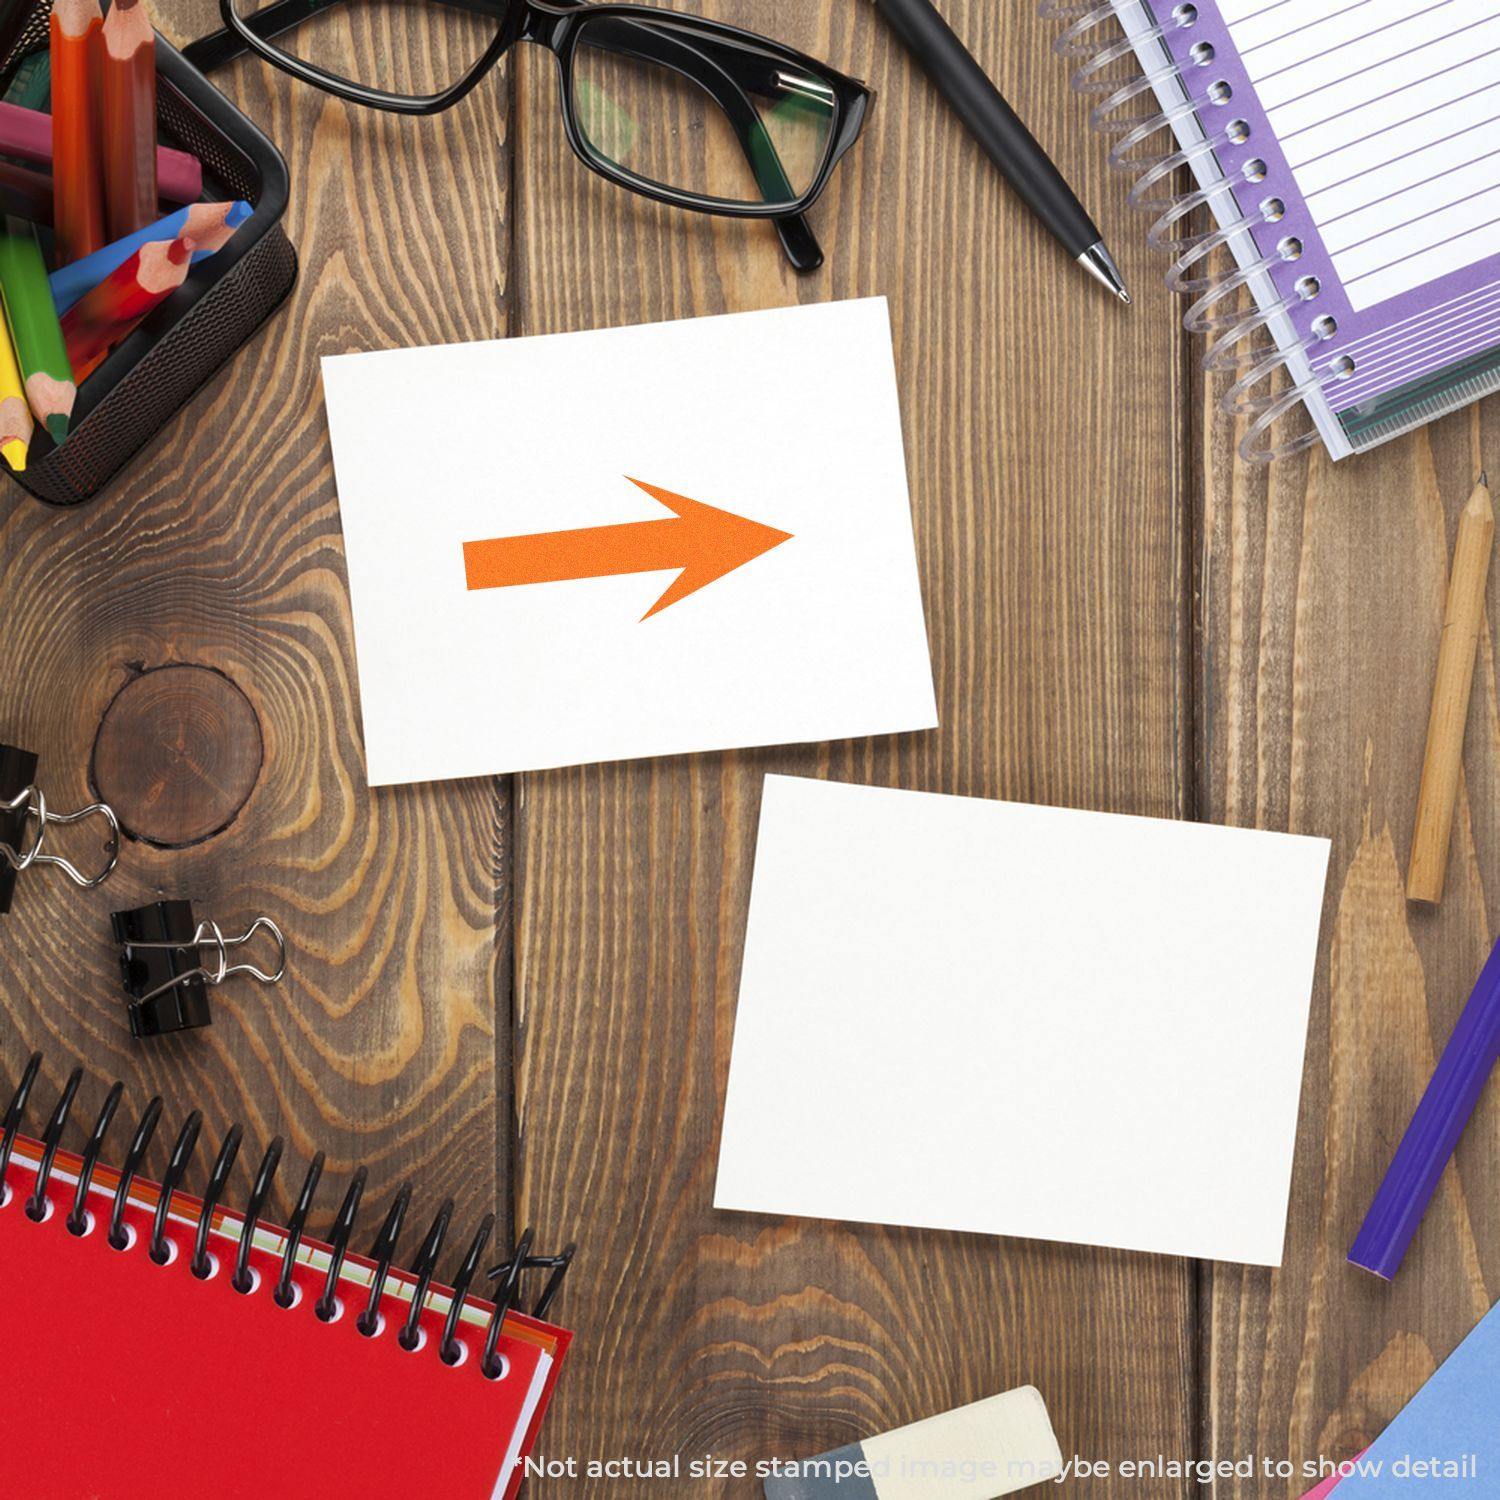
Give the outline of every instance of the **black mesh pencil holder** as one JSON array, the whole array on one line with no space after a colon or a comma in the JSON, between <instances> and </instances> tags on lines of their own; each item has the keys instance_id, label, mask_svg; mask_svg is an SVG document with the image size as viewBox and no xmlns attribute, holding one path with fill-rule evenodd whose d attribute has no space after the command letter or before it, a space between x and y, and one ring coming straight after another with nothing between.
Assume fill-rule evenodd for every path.
<instances>
[{"instance_id":1,"label":"black mesh pencil holder","mask_svg":"<svg viewBox=\"0 0 1500 1500\"><path fill-rule=\"evenodd\" d=\"M261 326L292 289L297 269L296 253L280 225L290 192L286 162L268 139L164 39L157 37L159 136L164 143L194 154L202 163L206 201L246 200L254 210L216 254L194 266L186 281L134 330L79 387L70 434L59 448L38 425L24 472L10 476L39 500L62 507L86 501L103 489ZM34 0L32 14L1 75L6 77L22 56L47 44L50 0Z\"/></svg>"}]
</instances>

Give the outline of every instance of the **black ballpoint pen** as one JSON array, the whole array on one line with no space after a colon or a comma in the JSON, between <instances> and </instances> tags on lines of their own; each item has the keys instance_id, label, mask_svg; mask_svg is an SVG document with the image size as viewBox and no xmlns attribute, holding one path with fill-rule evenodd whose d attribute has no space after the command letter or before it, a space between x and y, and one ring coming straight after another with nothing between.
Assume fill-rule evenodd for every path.
<instances>
[{"instance_id":1,"label":"black ballpoint pen","mask_svg":"<svg viewBox=\"0 0 1500 1500\"><path fill-rule=\"evenodd\" d=\"M1086 210L1045 152L929 0L874 0L874 5L1014 189L1077 262L1123 302L1131 302L1118 268Z\"/></svg>"}]
</instances>

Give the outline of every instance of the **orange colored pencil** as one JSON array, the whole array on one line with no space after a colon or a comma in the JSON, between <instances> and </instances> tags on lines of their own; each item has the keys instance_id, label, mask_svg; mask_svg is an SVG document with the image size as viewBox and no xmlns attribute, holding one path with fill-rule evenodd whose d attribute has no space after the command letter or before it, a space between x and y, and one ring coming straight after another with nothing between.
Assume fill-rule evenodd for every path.
<instances>
[{"instance_id":1,"label":"orange colored pencil","mask_svg":"<svg viewBox=\"0 0 1500 1500\"><path fill-rule=\"evenodd\" d=\"M88 255L107 243L100 147L100 123L98 107L99 56L102 21L98 0L53 0L50 24L50 60L53 124L54 220L57 262L64 264Z\"/></svg>"},{"instance_id":2,"label":"orange colored pencil","mask_svg":"<svg viewBox=\"0 0 1500 1500\"><path fill-rule=\"evenodd\" d=\"M174 240L148 242L65 313L61 323L69 361L80 384L106 356L153 309L183 282L188 272L195 241L183 235Z\"/></svg>"},{"instance_id":3,"label":"orange colored pencil","mask_svg":"<svg viewBox=\"0 0 1500 1500\"><path fill-rule=\"evenodd\" d=\"M157 220L157 158L155 37L146 0L113 0L102 27L102 136L106 229L110 240L122 238Z\"/></svg>"}]
</instances>

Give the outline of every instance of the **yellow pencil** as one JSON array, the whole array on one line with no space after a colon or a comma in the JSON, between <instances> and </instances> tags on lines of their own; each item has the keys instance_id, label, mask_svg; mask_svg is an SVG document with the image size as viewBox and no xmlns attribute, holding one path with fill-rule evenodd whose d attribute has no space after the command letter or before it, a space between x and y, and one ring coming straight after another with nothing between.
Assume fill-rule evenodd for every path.
<instances>
[{"instance_id":1,"label":"yellow pencil","mask_svg":"<svg viewBox=\"0 0 1500 1500\"><path fill-rule=\"evenodd\" d=\"M34 426L15 350L8 330L0 319L0 452L14 472L25 470L29 445Z\"/></svg>"}]
</instances>

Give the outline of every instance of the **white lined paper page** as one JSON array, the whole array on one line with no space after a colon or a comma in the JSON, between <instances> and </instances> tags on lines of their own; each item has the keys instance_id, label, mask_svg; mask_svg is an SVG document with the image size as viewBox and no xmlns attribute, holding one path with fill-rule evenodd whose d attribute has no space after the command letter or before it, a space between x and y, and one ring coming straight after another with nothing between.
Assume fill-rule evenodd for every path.
<instances>
[{"instance_id":1,"label":"white lined paper page","mask_svg":"<svg viewBox=\"0 0 1500 1500\"><path fill-rule=\"evenodd\" d=\"M1500 0L1221 0L1219 7L1353 307L1363 309L1457 271L1500 250Z\"/></svg>"}]
</instances>

